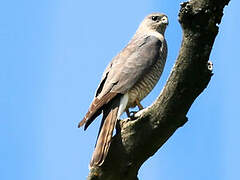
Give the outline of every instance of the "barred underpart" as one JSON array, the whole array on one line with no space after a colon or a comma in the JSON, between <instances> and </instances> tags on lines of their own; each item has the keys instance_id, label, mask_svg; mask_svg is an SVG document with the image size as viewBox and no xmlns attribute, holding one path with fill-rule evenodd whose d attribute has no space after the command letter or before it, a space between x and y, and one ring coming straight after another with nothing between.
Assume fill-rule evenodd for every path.
<instances>
[{"instance_id":1,"label":"barred underpart","mask_svg":"<svg viewBox=\"0 0 240 180\"><path fill-rule=\"evenodd\" d=\"M136 100L140 101L143 99L150 93L157 83L163 71L165 65L167 52L167 44L165 40L164 39L162 51L161 48L159 54L160 52L159 58L156 63L155 63L151 69L147 74L143 76L143 78L139 80L133 88L128 91L129 99L129 101L127 105L127 108L131 107L135 107L137 104L136 105Z\"/></svg>"}]
</instances>

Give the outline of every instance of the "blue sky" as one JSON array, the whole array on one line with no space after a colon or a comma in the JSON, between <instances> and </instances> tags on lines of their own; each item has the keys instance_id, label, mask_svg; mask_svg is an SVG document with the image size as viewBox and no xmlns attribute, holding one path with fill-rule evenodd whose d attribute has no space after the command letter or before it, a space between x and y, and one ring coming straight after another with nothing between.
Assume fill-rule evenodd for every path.
<instances>
[{"instance_id":1,"label":"blue sky","mask_svg":"<svg viewBox=\"0 0 240 180\"><path fill-rule=\"evenodd\" d=\"M0 10L0 49L0 80L1 84L0 93L0 180L48 180L85 179L88 173L88 165L94 146L99 124L99 119L85 132L81 129L77 129L77 124L87 110L103 71L108 62L126 45L144 16L152 12L164 12L169 16L170 24L166 33L169 49L167 63L162 78L154 90L143 102L144 106L150 105L160 92L177 57L181 41L181 28L177 21L177 17L180 1L154 0L110 1L87 1L71 0L33 1L27 0L17 1L9 0L1 3ZM143 165L139 172L139 179L152 179L185 180L216 179L220 180L239 179L240 146L239 141L240 134L239 107L239 93L240 89L239 80L240 73L239 68L240 64L239 60L240 22L238 15L240 2L233 0L225 10L225 14L210 57L214 64L214 75L208 87L196 100L188 114L189 121L184 127L180 128L158 152Z\"/></svg>"}]
</instances>

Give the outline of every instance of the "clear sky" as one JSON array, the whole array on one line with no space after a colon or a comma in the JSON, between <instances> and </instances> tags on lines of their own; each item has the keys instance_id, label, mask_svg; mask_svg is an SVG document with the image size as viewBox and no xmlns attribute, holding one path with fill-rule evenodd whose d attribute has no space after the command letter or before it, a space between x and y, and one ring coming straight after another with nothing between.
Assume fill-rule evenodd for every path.
<instances>
[{"instance_id":1,"label":"clear sky","mask_svg":"<svg viewBox=\"0 0 240 180\"><path fill-rule=\"evenodd\" d=\"M177 57L181 41L181 29L177 19L180 1L156 0L86 1L80 0L48 0L36 1L24 0L18 1L10 0L1 2L0 11L0 80L1 84L0 93L0 180L84 180L88 173L88 164L94 147L100 119L85 132L77 128L77 124L81 119L88 108L105 67L108 63L127 43L144 17L151 12L164 12L169 16L170 24L166 33L169 49L167 63L162 77L156 88L143 102L144 106L150 105L160 92ZM239 13L240 1L232 0L230 4L225 10L225 14L210 57L214 64L214 75L207 89L196 100L188 114L189 121L184 127L180 128L158 152L143 165L139 172L139 179L194 180L210 179L225 180L239 179L240 146L239 141L240 133L239 103L240 81L239 60L240 24Z\"/></svg>"}]
</instances>

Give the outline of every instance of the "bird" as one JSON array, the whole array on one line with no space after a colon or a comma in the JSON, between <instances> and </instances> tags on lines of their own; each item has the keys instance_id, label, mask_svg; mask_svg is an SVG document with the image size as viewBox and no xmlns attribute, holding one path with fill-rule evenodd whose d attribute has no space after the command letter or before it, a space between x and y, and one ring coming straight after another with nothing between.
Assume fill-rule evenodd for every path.
<instances>
[{"instance_id":1,"label":"bird","mask_svg":"<svg viewBox=\"0 0 240 180\"><path fill-rule=\"evenodd\" d=\"M104 71L92 102L84 118L79 122L78 127L84 126L85 131L91 123L101 114L103 114L95 147L90 163L90 167L101 166L104 162L108 153L113 133L117 120L119 120L121 115L126 112L129 118L131 116L129 109L137 106L141 111L144 108L140 103L150 92L158 82L164 68L167 56L167 43L164 34L169 21L167 16L162 13L151 13L144 18L133 36L125 48L113 58Z\"/></svg>"}]
</instances>

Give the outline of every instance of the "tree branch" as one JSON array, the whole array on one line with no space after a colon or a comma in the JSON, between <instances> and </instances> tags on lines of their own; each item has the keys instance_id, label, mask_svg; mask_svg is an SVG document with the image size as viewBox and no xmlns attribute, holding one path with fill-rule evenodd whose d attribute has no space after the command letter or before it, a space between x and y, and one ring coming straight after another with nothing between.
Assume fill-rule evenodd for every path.
<instances>
[{"instance_id":1,"label":"tree branch","mask_svg":"<svg viewBox=\"0 0 240 180\"><path fill-rule=\"evenodd\" d=\"M142 164L159 149L178 128L184 125L187 121L186 115L194 101L207 86L212 76L212 64L208 62L210 53L216 36L218 32L218 25L221 21L223 14L223 8L228 4L230 0L191 0L181 4L181 8L179 14L179 21L183 30L183 39L179 55L165 86L160 94L153 104L147 108L137 113L135 120L124 119L117 123L117 132L112 141L109 153L104 163L101 167L95 167L90 170L88 180L137 180L138 171Z\"/></svg>"}]
</instances>

